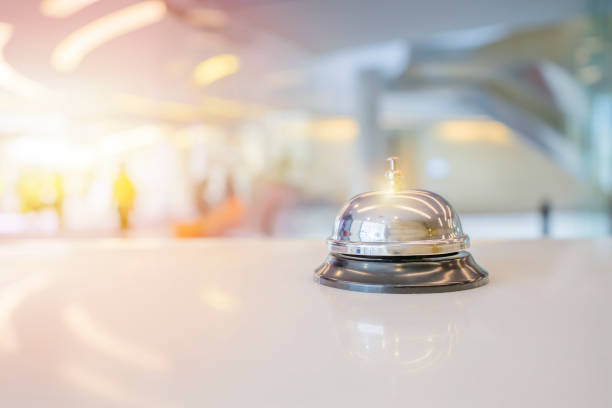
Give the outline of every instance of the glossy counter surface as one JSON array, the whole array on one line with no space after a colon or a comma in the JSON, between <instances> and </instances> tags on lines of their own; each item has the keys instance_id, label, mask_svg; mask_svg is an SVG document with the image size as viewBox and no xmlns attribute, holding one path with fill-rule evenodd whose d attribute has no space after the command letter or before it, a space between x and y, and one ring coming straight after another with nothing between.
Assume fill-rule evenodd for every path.
<instances>
[{"instance_id":1,"label":"glossy counter surface","mask_svg":"<svg viewBox=\"0 0 612 408\"><path fill-rule=\"evenodd\" d=\"M34 407L333 407L519 407L608 407L612 405L612 241L556 241L474 242L471 249L477 261L491 273L488 286L462 292L411 295L373 294L344 291L314 284L312 274L328 253L324 242L305 240L219 240L182 242L158 240L106 240L90 242L0 243L0 406L9 408Z\"/></svg>"}]
</instances>

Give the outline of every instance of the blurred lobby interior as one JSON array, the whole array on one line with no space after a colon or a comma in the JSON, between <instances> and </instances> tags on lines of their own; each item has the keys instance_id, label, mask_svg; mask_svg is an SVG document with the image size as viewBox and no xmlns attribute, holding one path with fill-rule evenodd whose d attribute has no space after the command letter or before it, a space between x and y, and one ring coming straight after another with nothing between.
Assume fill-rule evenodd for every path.
<instances>
[{"instance_id":1,"label":"blurred lobby interior","mask_svg":"<svg viewBox=\"0 0 612 408\"><path fill-rule=\"evenodd\" d=\"M588 238L612 235L612 2L603 0L484 1L248 0L26 0L20 2L1 0L0 35L0 240L31 238L167 237L327 237L338 209L353 195L378 188L387 156L399 156L407 187L436 191L454 204L472 238Z\"/></svg>"}]
</instances>

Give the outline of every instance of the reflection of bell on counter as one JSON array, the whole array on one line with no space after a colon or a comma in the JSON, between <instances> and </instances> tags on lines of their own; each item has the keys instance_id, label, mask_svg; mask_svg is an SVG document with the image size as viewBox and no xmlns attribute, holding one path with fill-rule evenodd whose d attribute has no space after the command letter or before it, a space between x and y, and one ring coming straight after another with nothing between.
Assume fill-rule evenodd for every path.
<instances>
[{"instance_id":1,"label":"reflection of bell on counter","mask_svg":"<svg viewBox=\"0 0 612 408\"><path fill-rule=\"evenodd\" d=\"M335 340L339 342L339 348L348 358L379 366L385 370L398 365L403 368L395 374L405 375L437 365L450 356L454 349L462 348L461 332L470 313L461 300L456 299L446 302L427 303L427 312L423 311L423 303L398 303L402 299L391 299L381 303L379 298L368 296L337 296L339 293L325 293L330 327L336 332Z\"/></svg>"},{"instance_id":2,"label":"reflection of bell on counter","mask_svg":"<svg viewBox=\"0 0 612 408\"><path fill-rule=\"evenodd\" d=\"M360 194L349 201L342 209L336 218L332 236L328 239L329 257L315 272L315 280L324 285L338 288L368 292L407 293L421 293L442 292L469 289L484 285L488 280L488 273L476 263L470 253L464 251L469 245L469 237L463 232L458 215L445 199L434 193L423 190L401 190L401 174L397 166L397 158L389 158L390 168L386 173L389 184L389 190Z\"/></svg>"}]
</instances>

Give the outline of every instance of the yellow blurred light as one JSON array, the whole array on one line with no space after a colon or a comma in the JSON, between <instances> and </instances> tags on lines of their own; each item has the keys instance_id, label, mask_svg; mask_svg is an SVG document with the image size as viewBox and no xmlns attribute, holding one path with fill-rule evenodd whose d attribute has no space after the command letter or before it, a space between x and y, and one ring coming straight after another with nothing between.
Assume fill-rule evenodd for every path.
<instances>
[{"instance_id":1,"label":"yellow blurred light","mask_svg":"<svg viewBox=\"0 0 612 408\"><path fill-rule=\"evenodd\" d=\"M441 123L436 127L436 131L440 138L448 142L457 143L484 143L509 144L511 140L511 132L509 128L503 124L499 122L488 120L454 120Z\"/></svg>"},{"instance_id":2,"label":"yellow blurred light","mask_svg":"<svg viewBox=\"0 0 612 408\"><path fill-rule=\"evenodd\" d=\"M193 77L195 83L200 86L206 86L214 82L237 72L240 68L240 62L238 57L230 54L224 54L222 55L218 55L205 60L198 64L194 70Z\"/></svg>"},{"instance_id":3,"label":"yellow blurred light","mask_svg":"<svg viewBox=\"0 0 612 408\"><path fill-rule=\"evenodd\" d=\"M29 98L40 97L50 92L42 85L25 77L17 72L13 67L9 65L4 56L3 51L4 48L12 36L13 32L13 28L10 24L4 23L0 23L0 87L5 89L15 94Z\"/></svg>"},{"instance_id":4,"label":"yellow blurred light","mask_svg":"<svg viewBox=\"0 0 612 408\"><path fill-rule=\"evenodd\" d=\"M144 117L180 122L187 122L198 121L204 119L215 119L228 120L240 118L255 118L260 116L269 108L264 106L240 101L215 98L205 98L201 104L192 104L170 101L157 100L139 96L127 94L121 94L116 97L115 102L116 106L123 112Z\"/></svg>"},{"instance_id":5,"label":"yellow blurred light","mask_svg":"<svg viewBox=\"0 0 612 408\"><path fill-rule=\"evenodd\" d=\"M199 111L204 115L229 119L256 116L262 112L265 108L259 105L247 103L235 100L230 100L210 97L205 99L199 106Z\"/></svg>"},{"instance_id":6,"label":"yellow blurred light","mask_svg":"<svg viewBox=\"0 0 612 408\"><path fill-rule=\"evenodd\" d=\"M159 101L154 99L128 94L120 94L115 97L114 105L121 111L133 115L149 118L156 118L164 120L181 122L186 121L197 120L198 118L194 111L194 106L178 102L168 101Z\"/></svg>"},{"instance_id":7,"label":"yellow blurred light","mask_svg":"<svg viewBox=\"0 0 612 408\"><path fill-rule=\"evenodd\" d=\"M75 70L87 54L103 44L125 34L155 23L161 21L166 14L166 7L164 1L152 0L138 3L109 14L78 29L65 38L54 50L51 57L51 64L59 71L67 72Z\"/></svg>"},{"instance_id":8,"label":"yellow blurred light","mask_svg":"<svg viewBox=\"0 0 612 408\"><path fill-rule=\"evenodd\" d=\"M50 17L61 18L67 17L92 4L99 0L43 0L40 5L40 11L42 14Z\"/></svg>"},{"instance_id":9,"label":"yellow blurred light","mask_svg":"<svg viewBox=\"0 0 612 408\"><path fill-rule=\"evenodd\" d=\"M313 139L331 142L348 142L354 140L358 133L359 127L355 120L351 118L337 117L339 118L332 118L312 121L310 126L311 130L310 134Z\"/></svg>"}]
</instances>

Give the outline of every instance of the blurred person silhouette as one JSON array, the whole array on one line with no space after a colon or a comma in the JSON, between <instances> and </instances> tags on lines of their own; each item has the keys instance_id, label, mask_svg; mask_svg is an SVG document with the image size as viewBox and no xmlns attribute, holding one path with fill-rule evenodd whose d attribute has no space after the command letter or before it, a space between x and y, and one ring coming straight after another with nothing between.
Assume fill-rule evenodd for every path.
<instances>
[{"instance_id":1,"label":"blurred person silhouette","mask_svg":"<svg viewBox=\"0 0 612 408\"><path fill-rule=\"evenodd\" d=\"M19 208L20 212L25 213L38 210L40 201L39 196L39 184L34 172L27 172L20 174L16 185L17 195L19 199Z\"/></svg>"},{"instance_id":2,"label":"blurred person silhouette","mask_svg":"<svg viewBox=\"0 0 612 408\"><path fill-rule=\"evenodd\" d=\"M43 211L50 208L56 213L58 221L58 227L63 227L63 202L64 196L62 176L58 173L50 173L39 170L25 172L19 176L16 187L20 205L20 210L22 213Z\"/></svg>"},{"instance_id":3,"label":"blurred person silhouette","mask_svg":"<svg viewBox=\"0 0 612 408\"><path fill-rule=\"evenodd\" d=\"M127 173L125 163L121 163L119 171L114 181L113 190L113 198L117 207L120 223L120 227L122 231L126 231L129 227L129 214L132 208L135 194L134 186Z\"/></svg>"},{"instance_id":4,"label":"blurred person silhouette","mask_svg":"<svg viewBox=\"0 0 612 408\"><path fill-rule=\"evenodd\" d=\"M2 174L0 174L0 199L2 199L6 190L6 183Z\"/></svg>"},{"instance_id":5,"label":"blurred person silhouette","mask_svg":"<svg viewBox=\"0 0 612 408\"><path fill-rule=\"evenodd\" d=\"M541 224L541 233L542 237L550 237L551 211L551 203L548 199L544 199L541 203L539 210L540 210Z\"/></svg>"},{"instance_id":6,"label":"blurred person silhouette","mask_svg":"<svg viewBox=\"0 0 612 408\"><path fill-rule=\"evenodd\" d=\"M175 225L174 232L175 236L185 238L193 237L216 236L220 236L241 225L244 218L245 209L241 199L235 193L234 184L231 176L229 173L226 178L225 195L224 199L220 204L211 207L197 219L191 222L179 223Z\"/></svg>"},{"instance_id":7,"label":"blurred person silhouette","mask_svg":"<svg viewBox=\"0 0 612 408\"><path fill-rule=\"evenodd\" d=\"M276 232L276 223L278 216L282 210L296 204L301 199L301 193L299 189L294 187L289 181L289 177L292 164L291 158L287 155L285 155L269 167L254 183L254 192L253 219L256 224L254 227L257 231L267 235L274 235Z\"/></svg>"},{"instance_id":8,"label":"blurred person silhouette","mask_svg":"<svg viewBox=\"0 0 612 408\"><path fill-rule=\"evenodd\" d=\"M200 214L204 214L208 212L211 207L206 197L206 194L209 183L208 178L204 177L196 183L195 188L195 204L197 209Z\"/></svg>"},{"instance_id":9,"label":"blurred person silhouette","mask_svg":"<svg viewBox=\"0 0 612 408\"><path fill-rule=\"evenodd\" d=\"M611 196L608 200L608 204L607 208L608 214L608 220L609 234L612 235L612 198Z\"/></svg>"},{"instance_id":10,"label":"blurred person silhouette","mask_svg":"<svg viewBox=\"0 0 612 408\"><path fill-rule=\"evenodd\" d=\"M62 176L57 172L52 175L52 188L54 192L54 196L53 207L57 215L59 228L63 228L63 201L64 197L63 182Z\"/></svg>"}]
</instances>

